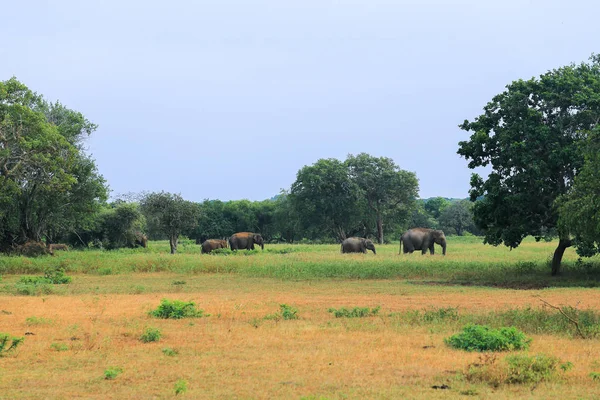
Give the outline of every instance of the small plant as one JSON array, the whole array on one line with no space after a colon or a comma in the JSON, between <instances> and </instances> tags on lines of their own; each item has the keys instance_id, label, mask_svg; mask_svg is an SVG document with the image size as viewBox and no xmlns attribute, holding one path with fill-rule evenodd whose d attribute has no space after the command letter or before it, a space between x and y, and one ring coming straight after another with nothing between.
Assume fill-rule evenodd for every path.
<instances>
[{"instance_id":1,"label":"small plant","mask_svg":"<svg viewBox=\"0 0 600 400\"><path fill-rule=\"evenodd\" d=\"M154 342L156 342L160 340L162 334L158 328L148 327L140 337L139 340L145 343Z\"/></svg>"},{"instance_id":2,"label":"small plant","mask_svg":"<svg viewBox=\"0 0 600 400\"><path fill-rule=\"evenodd\" d=\"M52 343L50 347L54 350L57 351L62 352L60 351L65 351L69 350L69 348L66 344L62 343Z\"/></svg>"},{"instance_id":3,"label":"small plant","mask_svg":"<svg viewBox=\"0 0 600 400\"><path fill-rule=\"evenodd\" d=\"M293 320L298 319L297 312L298 310L292 307L285 304L280 304L280 309L281 315L284 320Z\"/></svg>"},{"instance_id":4,"label":"small plant","mask_svg":"<svg viewBox=\"0 0 600 400\"><path fill-rule=\"evenodd\" d=\"M40 317L33 316L31 317L27 317L26 320L26 324L29 326L50 325L54 322L52 320Z\"/></svg>"},{"instance_id":5,"label":"small plant","mask_svg":"<svg viewBox=\"0 0 600 400\"><path fill-rule=\"evenodd\" d=\"M513 327L503 327L499 329L493 329L484 325L479 325L469 324L463 328L462 332L445 339L445 343L454 348L461 349L468 351L505 351L527 349L531 341L525 334Z\"/></svg>"},{"instance_id":6,"label":"small plant","mask_svg":"<svg viewBox=\"0 0 600 400\"><path fill-rule=\"evenodd\" d=\"M179 354L179 352L177 349L169 348L163 348L162 351L163 354L167 356L175 356Z\"/></svg>"},{"instance_id":7,"label":"small plant","mask_svg":"<svg viewBox=\"0 0 600 400\"><path fill-rule=\"evenodd\" d=\"M212 250L209 254L212 255L220 255L225 256L233 254L233 251L228 248L220 248Z\"/></svg>"},{"instance_id":8,"label":"small plant","mask_svg":"<svg viewBox=\"0 0 600 400\"><path fill-rule=\"evenodd\" d=\"M112 267L101 267L103 268L99 268L97 272L98 272L99 275L104 276L112 275L113 274L113 270Z\"/></svg>"},{"instance_id":9,"label":"small plant","mask_svg":"<svg viewBox=\"0 0 600 400\"><path fill-rule=\"evenodd\" d=\"M368 307L356 307L349 309L343 307L339 309L331 308L327 309L329 313L333 313L336 318L360 318L365 317L374 316L378 314L380 309L380 305L376 307L371 309Z\"/></svg>"},{"instance_id":10,"label":"small plant","mask_svg":"<svg viewBox=\"0 0 600 400\"><path fill-rule=\"evenodd\" d=\"M187 381L182 379L179 379L175 384L174 388L176 396L177 395L187 392Z\"/></svg>"},{"instance_id":11,"label":"small plant","mask_svg":"<svg viewBox=\"0 0 600 400\"><path fill-rule=\"evenodd\" d=\"M71 277L65 275L64 268L60 267L56 268L52 267L48 267L44 272L44 277L49 283L54 284L66 284L72 281Z\"/></svg>"},{"instance_id":12,"label":"small plant","mask_svg":"<svg viewBox=\"0 0 600 400\"><path fill-rule=\"evenodd\" d=\"M161 299L161 303L157 309L149 312L149 315L157 318L170 319L197 318L205 316L204 311L200 309L196 309L196 306L194 302L186 302L178 300Z\"/></svg>"},{"instance_id":13,"label":"small plant","mask_svg":"<svg viewBox=\"0 0 600 400\"><path fill-rule=\"evenodd\" d=\"M173 285L185 285L186 283L186 281L182 280L177 280L172 282Z\"/></svg>"},{"instance_id":14,"label":"small plant","mask_svg":"<svg viewBox=\"0 0 600 400\"><path fill-rule=\"evenodd\" d=\"M104 372L104 379L108 380L112 380L114 379L124 371L121 367L108 367Z\"/></svg>"},{"instance_id":15,"label":"small plant","mask_svg":"<svg viewBox=\"0 0 600 400\"><path fill-rule=\"evenodd\" d=\"M589 375L592 379L593 380L597 382L600 382L600 372L591 372Z\"/></svg>"},{"instance_id":16,"label":"small plant","mask_svg":"<svg viewBox=\"0 0 600 400\"><path fill-rule=\"evenodd\" d=\"M24 342L24 337L14 337L6 333L0 333L0 358L15 350L18 346Z\"/></svg>"}]
</instances>

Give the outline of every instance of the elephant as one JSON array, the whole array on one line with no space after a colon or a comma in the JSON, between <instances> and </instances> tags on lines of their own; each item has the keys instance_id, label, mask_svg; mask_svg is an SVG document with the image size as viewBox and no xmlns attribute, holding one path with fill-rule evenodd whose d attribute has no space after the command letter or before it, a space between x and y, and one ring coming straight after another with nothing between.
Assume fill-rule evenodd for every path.
<instances>
[{"instance_id":1,"label":"elephant","mask_svg":"<svg viewBox=\"0 0 600 400\"><path fill-rule=\"evenodd\" d=\"M201 246L201 253L209 253L216 249L225 248L229 247L226 240L213 239L209 239L205 241L204 241Z\"/></svg>"},{"instance_id":2,"label":"elephant","mask_svg":"<svg viewBox=\"0 0 600 400\"><path fill-rule=\"evenodd\" d=\"M367 250L371 250L376 255L376 250L374 245L372 241L368 239L355 237L351 237L344 240L341 245L341 253L354 253L358 252L367 253Z\"/></svg>"},{"instance_id":3,"label":"elephant","mask_svg":"<svg viewBox=\"0 0 600 400\"><path fill-rule=\"evenodd\" d=\"M442 246L443 255L446 255L446 240L444 231L425 228L413 228L405 232L400 239L400 246L399 255L402 250L402 246L404 243L404 253L413 253L414 250L421 250L424 255L429 248L430 254L434 254L434 244L436 243Z\"/></svg>"},{"instance_id":4,"label":"elephant","mask_svg":"<svg viewBox=\"0 0 600 400\"><path fill-rule=\"evenodd\" d=\"M246 249L249 250L254 250L254 245L255 243L261 246L261 249L264 250L264 241L261 235L257 233L247 232L239 232L232 235L229 239L230 250Z\"/></svg>"}]
</instances>

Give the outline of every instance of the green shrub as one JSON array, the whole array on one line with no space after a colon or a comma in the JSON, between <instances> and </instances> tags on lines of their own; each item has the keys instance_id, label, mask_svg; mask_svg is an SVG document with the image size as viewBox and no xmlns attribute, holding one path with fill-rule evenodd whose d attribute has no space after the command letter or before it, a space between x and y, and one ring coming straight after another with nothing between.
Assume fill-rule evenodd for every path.
<instances>
[{"instance_id":1,"label":"green shrub","mask_svg":"<svg viewBox=\"0 0 600 400\"><path fill-rule=\"evenodd\" d=\"M557 372L558 365L564 373L571 368L572 364L569 362L561 364L560 360L555 357L542 354L532 356L522 355L515 355L507 356L505 359L508 365L508 375L506 379L506 383L514 384L537 383L543 381L549 381L554 378Z\"/></svg>"},{"instance_id":2,"label":"green shrub","mask_svg":"<svg viewBox=\"0 0 600 400\"><path fill-rule=\"evenodd\" d=\"M54 293L54 290L51 284L43 283L45 284L36 284L17 282L14 286L15 292L20 295L34 296L41 295L45 295ZM42 276L38 278L44 279Z\"/></svg>"},{"instance_id":3,"label":"green shrub","mask_svg":"<svg viewBox=\"0 0 600 400\"><path fill-rule=\"evenodd\" d=\"M531 341L526 335L518 330L514 327L503 327L496 330L484 325L479 325L469 324L463 328L462 332L445 339L445 343L454 348L461 349L468 351L505 351L527 349Z\"/></svg>"},{"instance_id":4,"label":"green shrub","mask_svg":"<svg viewBox=\"0 0 600 400\"><path fill-rule=\"evenodd\" d=\"M44 270L44 276L24 276L20 278L18 284L25 285L30 285L37 286L51 284L66 284L71 282L72 278L64 274L64 268L57 268L51 267Z\"/></svg>"},{"instance_id":5,"label":"green shrub","mask_svg":"<svg viewBox=\"0 0 600 400\"><path fill-rule=\"evenodd\" d=\"M380 305L376 307L371 309L368 307L356 307L349 309L343 307L339 309L331 308L327 309L329 313L333 313L336 318L359 318L377 315L380 309Z\"/></svg>"},{"instance_id":6,"label":"green shrub","mask_svg":"<svg viewBox=\"0 0 600 400\"><path fill-rule=\"evenodd\" d=\"M196 306L194 302L186 302L178 300L161 299L161 303L157 309L149 312L149 315L158 318L169 319L198 318L204 316L204 311L200 309L196 309Z\"/></svg>"},{"instance_id":7,"label":"green shrub","mask_svg":"<svg viewBox=\"0 0 600 400\"><path fill-rule=\"evenodd\" d=\"M162 351L163 354L169 356L174 356L179 354L179 352L177 349L169 348L163 348Z\"/></svg>"},{"instance_id":8,"label":"green shrub","mask_svg":"<svg viewBox=\"0 0 600 400\"><path fill-rule=\"evenodd\" d=\"M0 332L0 358L15 350L18 346L24 342L24 337L14 337L6 333Z\"/></svg>"},{"instance_id":9,"label":"green shrub","mask_svg":"<svg viewBox=\"0 0 600 400\"><path fill-rule=\"evenodd\" d=\"M108 367L104 372L104 378L107 380L112 380L114 379L124 371L121 367Z\"/></svg>"},{"instance_id":10,"label":"green shrub","mask_svg":"<svg viewBox=\"0 0 600 400\"><path fill-rule=\"evenodd\" d=\"M140 337L139 340L145 343L154 342L155 342L159 341L161 337L161 333L159 329L158 328L148 327Z\"/></svg>"},{"instance_id":11,"label":"green shrub","mask_svg":"<svg viewBox=\"0 0 600 400\"><path fill-rule=\"evenodd\" d=\"M187 390L187 381L182 379L179 379L175 384L174 388L176 396L177 395L179 395L181 393L185 393Z\"/></svg>"},{"instance_id":12,"label":"green shrub","mask_svg":"<svg viewBox=\"0 0 600 400\"><path fill-rule=\"evenodd\" d=\"M207 254L214 255L230 255L234 252L231 249L227 248L220 248L212 250L210 253Z\"/></svg>"},{"instance_id":13,"label":"green shrub","mask_svg":"<svg viewBox=\"0 0 600 400\"><path fill-rule=\"evenodd\" d=\"M592 372L588 375L592 378L592 380L600 382L600 372Z\"/></svg>"},{"instance_id":14,"label":"green shrub","mask_svg":"<svg viewBox=\"0 0 600 400\"><path fill-rule=\"evenodd\" d=\"M281 319L288 320L294 320L299 318L297 314L298 310L288 305L284 304L280 304L280 311L277 313L268 315L263 319L271 320L275 320L277 321Z\"/></svg>"}]
</instances>

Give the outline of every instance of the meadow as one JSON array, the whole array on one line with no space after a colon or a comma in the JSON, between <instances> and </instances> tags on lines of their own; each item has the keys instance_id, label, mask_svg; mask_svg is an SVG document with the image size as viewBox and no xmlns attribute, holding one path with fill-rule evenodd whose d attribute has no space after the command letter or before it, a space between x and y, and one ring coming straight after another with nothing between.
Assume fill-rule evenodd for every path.
<instances>
[{"instance_id":1,"label":"meadow","mask_svg":"<svg viewBox=\"0 0 600 400\"><path fill-rule=\"evenodd\" d=\"M0 257L0 332L25 339L14 351L0 352L0 399L29 398L196 398L286 399L415 398L600 398L600 297L597 288L600 276L599 259L580 261L572 248L566 251L561 277L550 277L549 261L556 244L526 240L518 249L482 245L479 237L448 238L448 255L398 255L398 244L377 246L377 254L340 254L338 245L266 245L263 251L201 255L199 246L185 240L179 246L179 253L171 256L167 242L151 242L148 249L109 251L92 250L63 252L44 258ZM494 327L515 326L533 340L528 350L497 353L466 352L449 347L444 341L470 323ZM505 358L511 354L548 355L573 366L534 383L509 383ZM162 300L192 302L202 313L190 318L164 319L149 314L159 308ZM71 278L69 283L55 284L34 279L58 268ZM580 328L542 301L559 307L578 323Z\"/></svg>"}]
</instances>

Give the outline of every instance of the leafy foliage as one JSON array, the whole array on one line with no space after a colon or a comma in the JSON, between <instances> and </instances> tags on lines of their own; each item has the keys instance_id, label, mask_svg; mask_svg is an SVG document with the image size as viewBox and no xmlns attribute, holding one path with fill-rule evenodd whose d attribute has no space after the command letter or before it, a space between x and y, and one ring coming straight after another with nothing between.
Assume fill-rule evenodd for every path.
<instances>
[{"instance_id":1,"label":"leafy foliage","mask_svg":"<svg viewBox=\"0 0 600 400\"><path fill-rule=\"evenodd\" d=\"M6 333L0 333L0 357L6 356L9 353L15 351L18 346L24 342L24 337L14 337Z\"/></svg>"},{"instance_id":2,"label":"leafy foliage","mask_svg":"<svg viewBox=\"0 0 600 400\"><path fill-rule=\"evenodd\" d=\"M445 339L446 344L454 348L461 349L468 351L505 351L527 349L531 341L526 335L518 330L514 327L503 327L499 329L493 329L484 325L479 325L469 324L463 328L462 332Z\"/></svg>"},{"instance_id":3,"label":"leafy foliage","mask_svg":"<svg viewBox=\"0 0 600 400\"><path fill-rule=\"evenodd\" d=\"M198 318L204 316L204 311L200 309L196 309L196 304L193 302L186 302L178 300L161 299L161 303L157 309L149 312L149 315L158 318L169 319Z\"/></svg>"},{"instance_id":4,"label":"leafy foliage","mask_svg":"<svg viewBox=\"0 0 600 400\"><path fill-rule=\"evenodd\" d=\"M147 327L140 337L140 341L145 342L143 343L155 342L159 341L162 335L160 329L152 327Z\"/></svg>"},{"instance_id":5,"label":"leafy foliage","mask_svg":"<svg viewBox=\"0 0 600 400\"><path fill-rule=\"evenodd\" d=\"M580 142L597 124L600 117L600 57L592 56L590 64L571 65L550 71L535 79L513 81L504 92L494 97L484 108L484 113L471 121L465 120L459 128L472 133L469 141L460 141L458 153L469 161L469 168L491 166L492 170L486 180L477 174L472 175L470 197L474 204L475 223L485 232L485 242L495 245L502 243L512 248L517 247L526 235L531 235L540 238L556 234L558 215L554 201L561 195L567 192L584 163ZM563 231L553 264L553 275L558 272L564 248L571 244Z\"/></svg>"},{"instance_id":6,"label":"leafy foliage","mask_svg":"<svg viewBox=\"0 0 600 400\"><path fill-rule=\"evenodd\" d=\"M113 367L115 366L107 368L104 372L104 378L107 380L113 380L119 375L123 372L123 368L119 367Z\"/></svg>"},{"instance_id":7,"label":"leafy foliage","mask_svg":"<svg viewBox=\"0 0 600 400\"><path fill-rule=\"evenodd\" d=\"M514 354L506 357L508 368L508 376L505 383L516 384L537 383L543 381L551 381L558 371L558 367L564 372L573 367L570 362L563 363L556 357L540 354L530 356L523 354Z\"/></svg>"}]
</instances>

